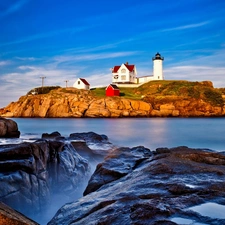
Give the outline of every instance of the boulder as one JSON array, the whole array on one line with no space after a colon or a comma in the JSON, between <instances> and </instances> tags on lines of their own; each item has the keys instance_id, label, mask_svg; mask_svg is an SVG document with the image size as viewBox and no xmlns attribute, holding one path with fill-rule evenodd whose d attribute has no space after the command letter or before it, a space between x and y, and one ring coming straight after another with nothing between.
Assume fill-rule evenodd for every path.
<instances>
[{"instance_id":1,"label":"boulder","mask_svg":"<svg viewBox=\"0 0 225 225\"><path fill-rule=\"evenodd\" d=\"M84 195L86 195L97 190L102 186L106 184L121 178L121 177L125 176L133 170L133 168L137 166L145 157L149 157L152 154L150 150L140 146L141 147L131 148L133 149L127 148L120 148L113 151L106 157L104 162L99 164L98 165L95 172L91 178L90 179L88 185L84 191Z\"/></svg>"},{"instance_id":2,"label":"boulder","mask_svg":"<svg viewBox=\"0 0 225 225\"><path fill-rule=\"evenodd\" d=\"M70 196L76 192L76 189L86 176L89 176L90 171L90 167L87 161L79 155L70 143L53 140L39 140L33 143L25 143L10 145L0 145L0 184L0 200L11 207L32 218L41 213L45 212L52 200L53 196L61 195Z\"/></svg>"},{"instance_id":3,"label":"boulder","mask_svg":"<svg viewBox=\"0 0 225 225\"><path fill-rule=\"evenodd\" d=\"M20 136L20 131L18 130L18 126L16 122L10 119L2 118L0 116L0 139L1 137L6 138L19 138Z\"/></svg>"},{"instance_id":4,"label":"boulder","mask_svg":"<svg viewBox=\"0 0 225 225\"><path fill-rule=\"evenodd\" d=\"M49 134L50 133L43 133L42 135L42 139L54 139L62 136L61 135L58 131L56 131Z\"/></svg>"},{"instance_id":5,"label":"boulder","mask_svg":"<svg viewBox=\"0 0 225 225\"><path fill-rule=\"evenodd\" d=\"M175 219L186 220L190 220L190 224L212 224L216 225L225 224L225 216L217 217L215 211L211 210L212 215L199 213L193 209L193 206L198 206L204 203L210 203L217 204L221 209L221 215L223 215L223 209L225 201L225 153L218 153L210 150L198 149L192 149L187 147L167 148L158 149L153 152L143 147L139 146L134 148L120 148L115 150L108 155L103 162L98 165L90 180L85 192L85 196L77 201L67 204L60 209L47 225L66 224L80 225L85 224L91 225L98 224L112 225L131 224L144 224L148 225L167 224L177 224Z\"/></svg>"},{"instance_id":6,"label":"boulder","mask_svg":"<svg viewBox=\"0 0 225 225\"><path fill-rule=\"evenodd\" d=\"M107 136L102 134L103 135L98 134L94 132L85 132L81 133L74 133L70 134L69 140L73 139L72 140L74 139L79 140L83 140L88 143L110 143Z\"/></svg>"},{"instance_id":7,"label":"boulder","mask_svg":"<svg viewBox=\"0 0 225 225\"><path fill-rule=\"evenodd\" d=\"M85 132L81 133L71 133L68 139L79 153L84 156L86 155L88 158L89 160L90 158L90 157L95 155L94 159L98 158L102 158L102 156L105 156L110 151L113 149L115 149L115 146L111 143L106 135L102 134L98 134L94 132ZM82 145L82 150L81 148Z\"/></svg>"}]
</instances>

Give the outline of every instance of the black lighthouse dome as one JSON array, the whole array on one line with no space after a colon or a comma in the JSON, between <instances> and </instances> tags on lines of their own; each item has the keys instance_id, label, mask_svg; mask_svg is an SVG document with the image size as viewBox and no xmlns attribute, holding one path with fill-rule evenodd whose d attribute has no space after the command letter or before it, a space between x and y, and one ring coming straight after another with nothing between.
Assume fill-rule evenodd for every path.
<instances>
[{"instance_id":1,"label":"black lighthouse dome","mask_svg":"<svg viewBox=\"0 0 225 225\"><path fill-rule=\"evenodd\" d=\"M156 56L151 59L153 60L164 60L164 57L161 56L159 52L158 52L154 55Z\"/></svg>"}]
</instances>

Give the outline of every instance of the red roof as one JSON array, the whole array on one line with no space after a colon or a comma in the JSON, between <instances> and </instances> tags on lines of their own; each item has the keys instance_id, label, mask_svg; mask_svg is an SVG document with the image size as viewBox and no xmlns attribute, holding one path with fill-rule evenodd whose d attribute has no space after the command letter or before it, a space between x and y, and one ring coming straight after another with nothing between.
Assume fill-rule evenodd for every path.
<instances>
[{"instance_id":1,"label":"red roof","mask_svg":"<svg viewBox=\"0 0 225 225\"><path fill-rule=\"evenodd\" d=\"M134 65L129 65L125 64L125 65L130 72L132 72L134 69Z\"/></svg>"},{"instance_id":2,"label":"red roof","mask_svg":"<svg viewBox=\"0 0 225 225\"><path fill-rule=\"evenodd\" d=\"M134 69L135 65L130 65L124 64L131 73ZM118 72L118 71L121 66L114 66L113 70L111 71L114 73Z\"/></svg>"},{"instance_id":3,"label":"red roof","mask_svg":"<svg viewBox=\"0 0 225 225\"><path fill-rule=\"evenodd\" d=\"M114 66L113 70L111 71L113 72L117 72L121 66Z\"/></svg>"},{"instance_id":4,"label":"red roof","mask_svg":"<svg viewBox=\"0 0 225 225\"><path fill-rule=\"evenodd\" d=\"M83 78L78 78L86 85L91 85Z\"/></svg>"}]
</instances>

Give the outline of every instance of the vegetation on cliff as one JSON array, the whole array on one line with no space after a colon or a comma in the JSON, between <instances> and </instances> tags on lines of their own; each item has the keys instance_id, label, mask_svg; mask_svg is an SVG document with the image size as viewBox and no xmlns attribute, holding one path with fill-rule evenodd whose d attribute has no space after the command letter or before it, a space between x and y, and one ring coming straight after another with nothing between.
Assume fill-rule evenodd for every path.
<instances>
[{"instance_id":1,"label":"vegetation on cliff","mask_svg":"<svg viewBox=\"0 0 225 225\"><path fill-rule=\"evenodd\" d=\"M30 90L27 94L27 95L31 95L44 94L48 94L51 90L55 90L60 88L60 86L44 86L42 87L37 87L33 89Z\"/></svg>"},{"instance_id":2,"label":"vegetation on cliff","mask_svg":"<svg viewBox=\"0 0 225 225\"><path fill-rule=\"evenodd\" d=\"M151 81L140 86L136 88L120 88L121 97L132 99L142 100L150 103L153 101L150 99L154 99L155 101L164 99L164 101L170 101L178 97L184 99L194 99L198 100L201 99L215 106L223 106L224 102L222 95L225 91L225 88L217 89L214 88L212 82L208 81L199 82L181 81L177 81L162 80L158 81ZM105 88L97 88L92 90L96 96L101 96L101 97L105 96Z\"/></svg>"}]
</instances>

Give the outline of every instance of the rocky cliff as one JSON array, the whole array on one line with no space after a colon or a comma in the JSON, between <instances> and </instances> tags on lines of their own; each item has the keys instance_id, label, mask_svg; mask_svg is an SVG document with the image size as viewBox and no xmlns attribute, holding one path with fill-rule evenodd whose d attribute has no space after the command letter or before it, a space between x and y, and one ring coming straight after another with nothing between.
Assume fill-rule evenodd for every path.
<instances>
[{"instance_id":1,"label":"rocky cliff","mask_svg":"<svg viewBox=\"0 0 225 225\"><path fill-rule=\"evenodd\" d=\"M175 84L173 83L160 84L143 87L139 90L135 90L134 95L139 96L139 100L130 99L124 96L116 97L106 97L94 95L93 91L78 90L73 88L59 88L52 90L48 93L35 95L29 94L23 96L16 102L10 103L7 107L0 109L0 116L5 117L88 117L171 117L182 117L225 116L225 107L223 98L221 93L213 88L211 84L206 82L194 84L189 82L179 83L175 82Z\"/></svg>"},{"instance_id":2,"label":"rocky cliff","mask_svg":"<svg viewBox=\"0 0 225 225\"><path fill-rule=\"evenodd\" d=\"M54 90L47 94L33 95L29 95L23 96L16 102L11 103L6 107L0 110L0 115L6 117L126 117L135 116L145 117L149 116L152 109L151 104L141 101L130 100L118 97L113 97L99 98L92 95L90 91L78 91L75 89L68 90L65 93L65 89L58 89Z\"/></svg>"}]
</instances>

